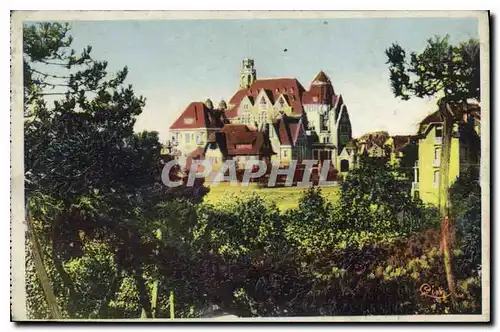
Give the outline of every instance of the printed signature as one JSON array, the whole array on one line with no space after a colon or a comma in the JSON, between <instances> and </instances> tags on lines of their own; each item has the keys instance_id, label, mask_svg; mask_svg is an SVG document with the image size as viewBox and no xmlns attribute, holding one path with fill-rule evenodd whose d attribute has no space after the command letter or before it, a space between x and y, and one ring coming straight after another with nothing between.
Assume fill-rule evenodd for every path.
<instances>
[{"instance_id":1,"label":"printed signature","mask_svg":"<svg viewBox=\"0 0 500 332\"><path fill-rule=\"evenodd\" d=\"M452 294L446 294L443 288L439 286L432 286L426 283L422 284L420 288L420 292L421 296L432 298L436 300L438 302L443 302Z\"/></svg>"}]
</instances>

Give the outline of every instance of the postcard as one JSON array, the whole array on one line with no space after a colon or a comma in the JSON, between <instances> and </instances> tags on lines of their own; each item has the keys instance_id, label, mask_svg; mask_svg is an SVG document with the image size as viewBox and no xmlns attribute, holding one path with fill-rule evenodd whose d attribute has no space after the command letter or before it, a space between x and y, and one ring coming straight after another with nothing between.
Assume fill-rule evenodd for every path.
<instances>
[{"instance_id":1,"label":"postcard","mask_svg":"<svg viewBox=\"0 0 500 332\"><path fill-rule=\"evenodd\" d=\"M255 322L259 321L362 322L490 322L490 144L489 13L485 11L273 11L218 11L88 12L12 11L11 240L12 321Z\"/></svg>"}]
</instances>

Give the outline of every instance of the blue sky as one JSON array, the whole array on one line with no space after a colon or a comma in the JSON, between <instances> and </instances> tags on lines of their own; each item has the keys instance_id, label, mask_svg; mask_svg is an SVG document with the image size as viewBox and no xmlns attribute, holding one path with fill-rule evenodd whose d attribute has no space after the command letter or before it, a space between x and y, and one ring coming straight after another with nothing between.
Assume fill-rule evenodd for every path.
<instances>
[{"instance_id":1,"label":"blue sky","mask_svg":"<svg viewBox=\"0 0 500 332\"><path fill-rule=\"evenodd\" d=\"M147 99L146 106L136 125L137 130L145 129L158 131L162 140L168 139L168 128L190 101L203 101L209 97L216 103L222 98L227 101L237 89L241 60L247 57L254 58L258 78L281 77L296 77L307 90L311 80L319 70L323 70L330 76L336 92L343 95L351 117L354 137L369 131L388 130L391 134L415 132L417 122L435 108L435 101L417 99L405 102L394 98L390 89L386 59L384 51L391 43L396 41L409 50L420 50L425 46L426 40L434 35L450 34L452 43L478 37L478 21L474 18L397 18L357 19L338 18L330 19L179 20L145 21L72 21L73 46L78 49L92 44L94 58L108 60L111 71L126 66L130 69L127 82L134 86L136 93L142 95Z\"/></svg>"}]
</instances>

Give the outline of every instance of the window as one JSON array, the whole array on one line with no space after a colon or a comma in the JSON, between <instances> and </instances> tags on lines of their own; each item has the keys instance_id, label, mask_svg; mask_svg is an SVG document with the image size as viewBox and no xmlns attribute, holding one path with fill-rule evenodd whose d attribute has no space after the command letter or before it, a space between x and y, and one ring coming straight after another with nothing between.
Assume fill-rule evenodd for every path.
<instances>
[{"instance_id":1,"label":"window","mask_svg":"<svg viewBox=\"0 0 500 332\"><path fill-rule=\"evenodd\" d=\"M439 171L435 171L434 174L434 188L438 188L439 186Z\"/></svg>"},{"instance_id":2,"label":"window","mask_svg":"<svg viewBox=\"0 0 500 332\"><path fill-rule=\"evenodd\" d=\"M267 114L266 111L262 111L260 114L259 121L260 124L266 123L267 118Z\"/></svg>"},{"instance_id":3,"label":"window","mask_svg":"<svg viewBox=\"0 0 500 332\"><path fill-rule=\"evenodd\" d=\"M248 104L244 104L243 107L246 111L248 108Z\"/></svg>"},{"instance_id":4,"label":"window","mask_svg":"<svg viewBox=\"0 0 500 332\"><path fill-rule=\"evenodd\" d=\"M436 126L435 135L436 138L441 138L443 134L442 127L443 126Z\"/></svg>"},{"instance_id":5,"label":"window","mask_svg":"<svg viewBox=\"0 0 500 332\"><path fill-rule=\"evenodd\" d=\"M284 99L282 98L280 98L279 103L279 107L282 108L284 107Z\"/></svg>"},{"instance_id":6,"label":"window","mask_svg":"<svg viewBox=\"0 0 500 332\"><path fill-rule=\"evenodd\" d=\"M323 115L320 115L320 126L321 131L328 131L328 116L325 114L321 114Z\"/></svg>"},{"instance_id":7,"label":"window","mask_svg":"<svg viewBox=\"0 0 500 332\"><path fill-rule=\"evenodd\" d=\"M323 139L323 143L330 143L330 137L324 137Z\"/></svg>"},{"instance_id":8,"label":"window","mask_svg":"<svg viewBox=\"0 0 500 332\"><path fill-rule=\"evenodd\" d=\"M441 153L441 149L438 147L437 146L434 150L434 160L440 160Z\"/></svg>"},{"instance_id":9,"label":"window","mask_svg":"<svg viewBox=\"0 0 500 332\"><path fill-rule=\"evenodd\" d=\"M190 142L190 135L191 134L187 133L185 135L185 142L188 143Z\"/></svg>"},{"instance_id":10,"label":"window","mask_svg":"<svg viewBox=\"0 0 500 332\"><path fill-rule=\"evenodd\" d=\"M285 150L283 151L283 155L285 158L289 155L288 154L287 152L289 151Z\"/></svg>"},{"instance_id":11,"label":"window","mask_svg":"<svg viewBox=\"0 0 500 332\"><path fill-rule=\"evenodd\" d=\"M341 160L340 165L340 170L341 172L345 172L349 171L349 161L347 160Z\"/></svg>"},{"instance_id":12,"label":"window","mask_svg":"<svg viewBox=\"0 0 500 332\"><path fill-rule=\"evenodd\" d=\"M201 136L202 138L201 134L197 134L196 139L196 144L200 145L201 143Z\"/></svg>"},{"instance_id":13,"label":"window","mask_svg":"<svg viewBox=\"0 0 500 332\"><path fill-rule=\"evenodd\" d=\"M243 150L251 150L253 148L252 144L237 144L235 145L236 149Z\"/></svg>"},{"instance_id":14,"label":"window","mask_svg":"<svg viewBox=\"0 0 500 332\"><path fill-rule=\"evenodd\" d=\"M248 124L246 125L250 124L250 116L249 114L245 114L241 116L241 123L244 124Z\"/></svg>"}]
</instances>

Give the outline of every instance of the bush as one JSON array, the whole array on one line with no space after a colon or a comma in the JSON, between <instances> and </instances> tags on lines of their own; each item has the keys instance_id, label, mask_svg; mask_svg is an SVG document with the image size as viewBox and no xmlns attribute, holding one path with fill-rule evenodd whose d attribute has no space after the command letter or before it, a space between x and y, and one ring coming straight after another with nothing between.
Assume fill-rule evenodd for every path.
<instances>
[{"instance_id":1,"label":"bush","mask_svg":"<svg viewBox=\"0 0 500 332\"><path fill-rule=\"evenodd\" d=\"M418 201L412 199L407 180L401 178L395 170L382 159L365 157L361 159L359 167L351 171L342 185L340 200L340 226L344 229L354 230L359 232L364 231L371 233L398 233L403 235L424 229L430 226L422 212L422 208Z\"/></svg>"},{"instance_id":2,"label":"bush","mask_svg":"<svg viewBox=\"0 0 500 332\"><path fill-rule=\"evenodd\" d=\"M472 168L467 171L462 173L450 189L451 216L456 220L456 227L458 231L459 241L460 246L463 252L463 255L460 260L460 264L465 266L469 269L475 271L480 270L481 260L481 189L478 174L476 170Z\"/></svg>"}]
</instances>

